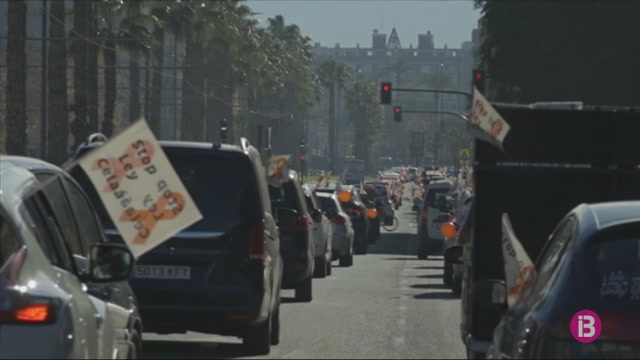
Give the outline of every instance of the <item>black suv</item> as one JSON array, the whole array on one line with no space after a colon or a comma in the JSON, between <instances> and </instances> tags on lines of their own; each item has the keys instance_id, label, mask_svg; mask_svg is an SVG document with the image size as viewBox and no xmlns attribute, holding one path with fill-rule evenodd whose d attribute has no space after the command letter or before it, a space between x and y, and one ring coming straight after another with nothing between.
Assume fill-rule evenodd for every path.
<instances>
[{"instance_id":1,"label":"black suv","mask_svg":"<svg viewBox=\"0 0 640 360\"><path fill-rule=\"evenodd\" d=\"M315 263L313 235L313 221L307 207L305 196L296 172L288 169L288 174L279 187L268 185L272 208L282 212L292 213L293 218L288 215L286 221L283 216L279 224L281 243L281 254L284 262L283 289L295 289L295 295L296 301L308 302L312 301L312 281Z\"/></svg>"},{"instance_id":2,"label":"black suv","mask_svg":"<svg viewBox=\"0 0 640 360\"><path fill-rule=\"evenodd\" d=\"M161 141L160 145L202 214L202 219L140 257L130 283L137 295L146 331L166 334L193 331L241 337L248 352L255 354L269 354L271 345L279 344L280 324L279 313L282 264L278 231L272 212L263 164L259 152L243 138L240 146L208 143ZM79 169L70 171L92 199L108 229L107 234L116 239L120 239L96 192L84 173ZM79 148L76 159L100 144L93 143Z\"/></svg>"}]
</instances>

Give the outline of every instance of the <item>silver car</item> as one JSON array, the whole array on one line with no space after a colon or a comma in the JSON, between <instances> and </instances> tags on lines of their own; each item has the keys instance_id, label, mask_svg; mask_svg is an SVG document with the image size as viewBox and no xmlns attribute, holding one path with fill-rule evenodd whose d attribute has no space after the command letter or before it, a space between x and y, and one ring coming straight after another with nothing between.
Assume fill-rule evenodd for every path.
<instances>
[{"instance_id":1,"label":"silver car","mask_svg":"<svg viewBox=\"0 0 640 360\"><path fill-rule=\"evenodd\" d=\"M355 234L353 228L350 218L342 209L335 193L323 192L315 192L320 202L320 206L331 222L333 227L332 242L332 246L333 260L339 259L340 266L348 267L353 265L353 246Z\"/></svg>"},{"instance_id":2,"label":"silver car","mask_svg":"<svg viewBox=\"0 0 640 360\"><path fill-rule=\"evenodd\" d=\"M42 185L33 174L25 169L0 160L0 258L0 358L56 358L60 359L81 358L89 359L126 358L129 352L125 331L128 314L125 309L87 294L87 285L123 281L127 281L134 262L133 254L123 245L102 243L93 245L87 255L88 260L87 273L79 273L71 250L62 235L60 214L53 212L51 204L42 191Z\"/></svg>"}]
</instances>

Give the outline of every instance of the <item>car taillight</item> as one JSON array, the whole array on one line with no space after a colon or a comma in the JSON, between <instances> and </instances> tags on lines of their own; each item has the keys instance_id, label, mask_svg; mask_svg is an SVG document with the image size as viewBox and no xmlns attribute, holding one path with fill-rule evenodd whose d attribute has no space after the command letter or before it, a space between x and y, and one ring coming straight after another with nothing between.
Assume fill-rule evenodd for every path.
<instances>
[{"instance_id":1,"label":"car taillight","mask_svg":"<svg viewBox=\"0 0 640 360\"><path fill-rule=\"evenodd\" d=\"M331 222L342 225L346 224L346 219L341 216L337 215L329 218Z\"/></svg>"},{"instance_id":2,"label":"car taillight","mask_svg":"<svg viewBox=\"0 0 640 360\"><path fill-rule=\"evenodd\" d=\"M640 342L640 318L631 314L627 314L623 315L619 314L603 313L598 313L601 321L602 329L599 340L618 341Z\"/></svg>"},{"instance_id":3,"label":"car taillight","mask_svg":"<svg viewBox=\"0 0 640 360\"><path fill-rule=\"evenodd\" d=\"M29 304L17 309L4 311L0 311L0 324L13 324L17 323L28 324L48 324L55 321L55 310L52 304Z\"/></svg>"},{"instance_id":4,"label":"car taillight","mask_svg":"<svg viewBox=\"0 0 640 360\"><path fill-rule=\"evenodd\" d=\"M264 233L265 228L264 223L261 221L251 227L249 233L249 258L252 259L266 260L266 239Z\"/></svg>"},{"instance_id":5,"label":"car taillight","mask_svg":"<svg viewBox=\"0 0 640 360\"><path fill-rule=\"evenodd\" d=\"M305 233L309 231L309 224L306 215L302 215L299 220L297 224L293 226L294 231L298 232Z\"/></svg>"},{"instance_id":6,"label":"car taillight","mask_svg":"<svg viewBox=\"0 0 640 360\"><path fill-rule=\"evenodd\" d=\"M60 300L30 295L27 291L31 288L28 286L22 286L18 285L11 288L5 288L0 290L0 294L3 299L0 305L0 324L49 324L55 322L60 306Z\"/></svg>"},{"instance_id":7,"label":"car taillight","mask_svg":"<svg viewBox=\"0 0 640 360\"><path fill-rule=\"evenodd\" d=\"M421 210L420 223L420 225L424 227L425 226L427 226L428 220L427 212L427 208L426 207Z\"/></svg>"}]
</instances>

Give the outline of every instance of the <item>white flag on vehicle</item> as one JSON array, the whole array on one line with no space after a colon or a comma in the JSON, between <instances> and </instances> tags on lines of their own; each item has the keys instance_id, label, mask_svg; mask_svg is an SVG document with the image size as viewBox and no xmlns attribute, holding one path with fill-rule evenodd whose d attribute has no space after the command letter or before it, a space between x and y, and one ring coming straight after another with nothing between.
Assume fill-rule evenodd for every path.
<instances>
[{"instance_id":1,"label":"white flag on vehicle","mask_svg":"<svg viewBox=\"0 0 640 360\"><path fill-rule=\"evenodd\" d=\"M472 108L470 120L471 125L477 126L485 132L489 134L492 138L502 143L505 137L510 130L510 126L493 107L482 94L474 87L472 104Z\"/></svg>"},{"instance_id":2,"label":"white flag on vehicle","mask_svg":"<svg viewBox=\"0 0 640 360\"><path fill-rule=\"evenodd\" d=\"M193 200L188 193L156 139L144 120L139 120L121 133L81 158L78 162L96 189L109 215L124 241L130 248L134 256L138 257L160 244L175 234L200 220L202 216Z\"/></svg>"},{"instance_id":3,"label":"white flag on vehicle","mask_svg":"<svg viewBox=\"0 0 640 360\"><path fill-rule=\"evenodd\" d=\"M502 246L504 262L507 292L508 292L508 303L510 307L528 290L535 277L535 269L532 262L521 243L515 235L508 215L503 212L502 219Z\"/></svg>"}]
</instances>

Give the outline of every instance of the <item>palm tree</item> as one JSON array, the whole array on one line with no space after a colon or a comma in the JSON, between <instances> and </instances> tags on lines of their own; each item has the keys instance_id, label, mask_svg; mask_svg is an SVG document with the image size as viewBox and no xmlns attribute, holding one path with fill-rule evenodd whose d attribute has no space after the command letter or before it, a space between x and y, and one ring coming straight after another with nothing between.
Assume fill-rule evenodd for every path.
<instances>
[{"instance_id":1,"label":"palm tree","mask_svg":"<svg viewBox=\"0 0 640 360\"><path fill-rule=\"evenodd\" d=\"M130 94L129 101L129 120L137 120L142 115L140 101L140 56L143 52L146 56L148 48L141 44L143 46L134 46L128 49L129 57L129 90ZM131 0L125 3L128 18L137 18L143 15L143 8L147 0ZM138 32L138 26L137 22L134 22L127 27L127 33L134 34ZM132 35L128 40L130 42L136 42L139 40ZM145 27L147 31L149 30Z\"/></svg>"},{"instance_id":2,"label":"palm tree","mask_svg":"<svg viewBox=\"0 0 640 360\"><path fill-rule=\"evenodd\" d=\"M48 128L47 132L48 144L48 161L57 164L61 164L67 160L68 155L67 151L69 140L69 123L67 107L67 69L66 30L65 26L66 18L65 2L61 1L54 1L49 4L51 4L50 15L50 25L49 32L51 40L48 56L48 102L47 106Z\"/></svg>"},{"instance_id":3,"label":"palm tree","mask_svg":"<svg viewBox=\"0 0 640 360\"><path fill-rule=\"evenodd\" d=\"M124 4L121 0L104 0L99 3L99 13L102 25L99 31L100 36L103 45L102 50L104 61L104 74L105 92L104 111L101 131L108 137L112 136L114 129L114 113L117 95L117 72L116 68L118 47L123 47L133 52L138 52L144 48L150 41L150 35L146 24L150 18L142 14L134 14L128 17L128 11Z\"/></svg>"},{"instance_id":4,"label":"palm tree","mask_svg":"<svg viewBox=\"0 0 640 360\"><path fill-rule=\"evenodd\" d=\"M349 118L354 128L355 140L356 157L364 160L367 170L374 168L371 163L371 149L379 130L384 123L384 115L383 108L379 102L379 96L377 87L371 81L363 79L356 79L346 94L346 106L349 112Z\"/></svg>"},{"instance_id":5,"label":"palm tree","mask_svg":"<svg viewBox=\"0 0 640 360\"><path fill-rule=\"evenodd\" d=\"M184 23L185 55L182 83L182 93L181 136L183 140L194 141L203 141L205 137L205 114L206 108L205 79L202 75L205 65L205 51L204 42L211 25L203 15L213 3L192 1L181 1L179 12L184 12L189 20Z\"/></svg>"},{"instance_id":6,"label":"palm tree","mask_svg":"<svg viewBox=\"0 0 640 360\"><path fill-rule=\"evenodd\" d=\"M404 75L412 70L412 68L405 58L400 56L396 54L391 62L387 64L383 68L383 72L389 72L395 74L395 82L394 87L401 88L401 75ZM397 94L395 98L398 98Z\"/></svg>"},{"instance_id":7,"label":"palm tree","mask_svg":"<svg viewBox=\"0 0 640 360\"><path fill-rule=\"evenodd\" d=\"M26 82L27 78L26 57L27 13L27 3L25 0L9 1L7 15L8 21L7 44L7 115L6 132L12 134L7 139L6 147L9 154L22 155L27 155L27 125L26 102Z\"/></svg>"},{"instance_id":8,"label":"palm tree","mask_svg":"<svg viewBox=\"0 0 640 360\"><path fill-rule=\"evenodd\" d=\"M74 138L72 150L82 144L90 133L88 118L87 96L90 91L88 87L88 60L89 56L88 41L92 37L89 31L90 9L91 2L84 0L74 0L73 7L74 18L73 31L73 39L71 51L73 56L74 64L74 81L73 85L74 93L74 102L72 107L75 117L71 124L71 132Z\"/></svg>"},{"instance_id":9,"label":"palm tree","mask_svg":"<svg viewBox=\"0 0 640 360\"><path fill-rule=\"evenodd\" d=\"M344 64L333 59L325 61L321 64L318 70L318 76L322 84L329 89L329 147L332 169L334 172L338 171L337 167L336 130L335 126L336 106L336 90L343 87L350 77L350 73L348 67Z\"/></svg>"},{"instance_id":10,"label":"palm tree","mask_svg":"<svg viewBox=\"0 0 640 360\"><path fill-rule=\"evenodd\" d=\"M228 141L233 143L234 135L234 112L233 106L236 87L233 74L233 56L238 47L237 45L243 35L241 29L246 25L244 19L252 13L247 6L238 6L238 0L221 2L213 2L211 7L205 15L214 25L206 45L206 67L208 95L207 100L207 141L220 140L220 134L217 130L222 119L227 119L228 125Z\"/></svg>"}]
</instances>

